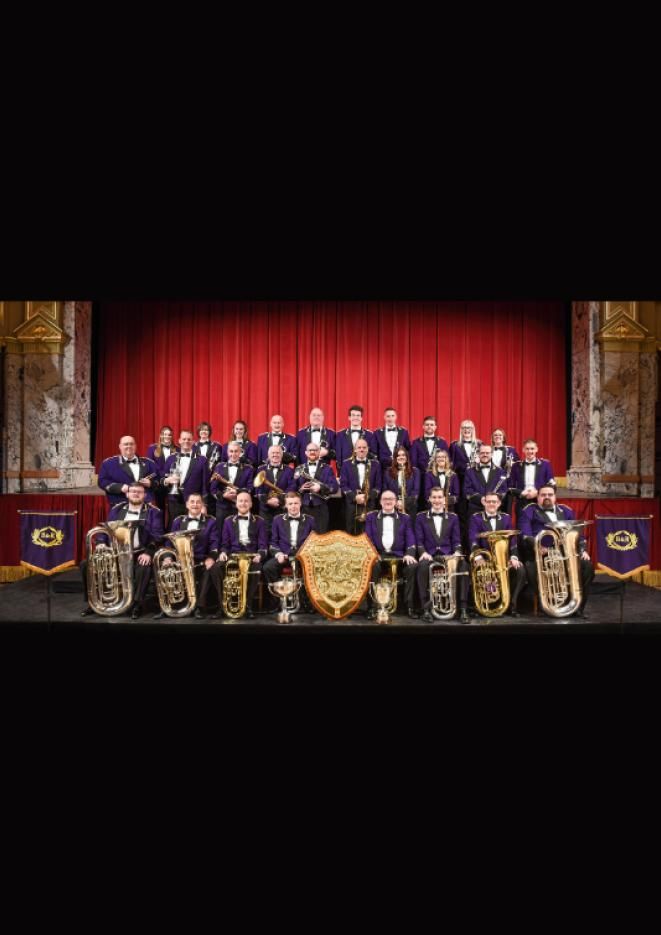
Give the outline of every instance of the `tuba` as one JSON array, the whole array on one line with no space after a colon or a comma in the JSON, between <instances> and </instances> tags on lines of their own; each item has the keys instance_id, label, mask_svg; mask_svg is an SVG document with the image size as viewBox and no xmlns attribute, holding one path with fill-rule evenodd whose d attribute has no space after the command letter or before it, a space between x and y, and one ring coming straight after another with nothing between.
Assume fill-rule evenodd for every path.
<instances>
[{"instance_id":1,"label":"tuba","mask_svg":"<svg viewBox=\"0 0 661 935\"><path fill-rule=\"evenodd\" d=\"M250 566L257 553L241 552L227 561L222 590L222 601L224 616L231 619L238 619L245 614L247 607L247 596L248 576L251 572Z\"/></svg>"},{"instance_id":2,"label":"tuba","mask_svg":"<svg viewBox=\"0 0 661 935\"><path fill-rule=\"evenodd\" d=\"M90 529L85 537L88 556L87 573L88 603L95 613L104 616L114 616L122 613L130 607L133 601L133 569L132 534L134 523L119 520L102 523ZM95 547L94 538L100 534L110 535L110 547L102 543Z\"/></svg>"},{"instance_id":3,"label":"tuba","mask_svg":"<svg viewBox=\"0 0 661 935\"><path fill-rule=\"evenodd\" d=\"M471 578L475 604L479 614L485 617L495 617L503 615L510 603L510 590L508 570L509 556L509 537L520 534L518 530L497 530L481 533L479 537L487 540L488 549L474 549L470 556ZM485 560L480 562L475 560L481 555Z\"/></svg>"},{"instance_id":4,"label":"tuba","mask_svg":"<svg viewBox=\"0 0 661 935\"><path fill-rule=\"evenodd\" d=\"M196 595L194 572L193 540L197 530L181 530L168 533L166 537L172 541L174 547L163 547L157 550L153 560L155 581L159 603L163 612L170 617L181 617L189 615L195 608L197 600ZM173 563L166 565L161 564L166 556L173 558ZM183 606L175 607L183 602Z\"/></svg>"},{"instance_id":5,"label":"tuba","mask_svg":"<svg viewBox=\"0 0 661 935\"><path fill-rule=\"evenodd\" d=\"M456 584L457 575L469 574L465 572L457 572L457 567L462 556L458 554L446 556L440 556L429 564L429 585L431 605L431 613L434 618L444 620L453 618L456 614L457 605Z\"/></svg>"},{"instance_id":6,"label":"tuba","mask_svg":"<svg viewBox=\"0 0 661 935\"><path fill-rule=\"evenodd\" d=\"M580 573L580 560L577 550L577 544L580 537L580 528L589 524L593 521L565 521L549 524L536 535L534 542L535 559L538 577L539 597L543 609L548 615L560 618L569 616L577 610L582 600L582 585ZM554 545L549 547L546 555L541 554L542 539L550 535L554 540Z\"/></svg>"}]
</instances>

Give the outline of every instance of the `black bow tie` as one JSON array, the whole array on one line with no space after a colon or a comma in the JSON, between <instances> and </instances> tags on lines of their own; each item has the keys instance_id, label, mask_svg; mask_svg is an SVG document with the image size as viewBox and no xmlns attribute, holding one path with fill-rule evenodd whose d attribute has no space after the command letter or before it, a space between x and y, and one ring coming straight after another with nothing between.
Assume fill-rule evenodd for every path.
<instances>
[{"instance_id":1,"label":"black bow tie","mask_svg":"<svg viewBox=\"0 0 661 935\"><path fill-rule=\"evenodd\" d=\"M187 519L190 523L191 521L200 522L201 520L201 516L194 517L192 516L188 516Z\"/></svg>"},{"instance_id":2,"label":"black bow tie","mask_svg":"<svg viewBox=\"0 0 661 935\"><path fill-rule=\"evenodd\" d=\"M432 514L431 515L435 517L442 517L445 515L442 513L438 512L432 512Z\"/></svg>"},{"instance_id":3,"label":"black bow tie","mask_svg":"<svg viewBox=\"0 0 661 935\"><path fill-rule=\"evenodd\" d=\"M390 513L385 513L385 512L382 514L384 518L387 517L393 518L395 516L394 512Z\"/></svg>"},{"instance_id":4,"label":"black bow tie","mask_svg":"<svg viewBox=\"0 0 661 935\"><path fill-rule=\"evenodd\" d=\"M240 516L237 518L241 521L249 521L250 517L246 516Z\"/></svg>"},{"instance_id":5,"label":"black bow tie","mask_svg":"<svg viewBox=\"0 0 661 935\"><path fill-rule=\"evenodd\" d=\"M190 453L181 453L180 456L180 458L189 458L191 457Z\"/></svg>"},{"instance_id":6,"label":"black bow tie","mask_svg":"<svg viewBox=\"0 0 661 935\"><path fill-rule=\"evenodd\" d=\"M357 460L357 462L356 463L360 465L364 465L368 462L364 460Z\"/></svg>"},{"instance_id":7,"label":"black bow tie","mask_svg":"<svg viewBox=\"0 0 661 935\"><path fill-rule=\"evenodd\" d=\"M396 427L392 428L388 427L390 428L385 429L389 432L397 432L398 430Z\"/></svg>"},{"instance_id":8,"label":"black bow tie","mask_svg":"<svg viewBox=\"0 0 661 935\"><path fill-rule=\"evenodd\" d=\"M125 463L130 464L138 464L139 462L137 458L132 458L134 459L127 459L126 458Z\"/></svg>"}]
</instances>

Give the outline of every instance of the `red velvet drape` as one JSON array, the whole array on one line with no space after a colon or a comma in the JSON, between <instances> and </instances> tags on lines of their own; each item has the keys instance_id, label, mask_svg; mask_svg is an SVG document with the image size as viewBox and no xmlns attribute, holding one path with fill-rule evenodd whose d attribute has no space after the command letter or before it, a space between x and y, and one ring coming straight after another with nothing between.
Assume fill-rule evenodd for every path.
<instances>
[{"instance_id":1,"label":"red velvet drape","mask_svg":"<svg viewBox=\"0 0 661 935\"><path fill-rule=\"evenodd\" d=\"M541 456L550 458L557 475L567 473L566 335L564 305L557 302L407 302L403 301L153 302L104 302L100 316L96 464L116 451L121 435L134 434L141 454L156 440L160 424L172 424L176 438L181 427L193 427L204 418L212 423L214 439L226 441L235 419L247 420L251 439L267 429L271 414L281 413L291 434L307 424L311 406L322 406L329 428L346 428L348 405L363 404L367 428L383 425L383 408L392 405L398 410L398 422L408 428L412 438L421 434L424 415L436 415L441 435L455 440L461 419L473 419L480 437L487 438L494 427L504 427L509 443L520 449L525 436L537 438Z\"/></svg>"}]
</instances>

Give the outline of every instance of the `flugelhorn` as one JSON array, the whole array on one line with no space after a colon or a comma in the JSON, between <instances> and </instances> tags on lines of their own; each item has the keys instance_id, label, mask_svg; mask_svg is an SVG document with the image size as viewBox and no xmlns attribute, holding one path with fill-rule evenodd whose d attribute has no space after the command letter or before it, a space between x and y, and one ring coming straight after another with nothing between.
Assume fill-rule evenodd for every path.
<instances>
[{"instance_id":1,"label":"flugelhorn","mask_svg":"<svg viewBox=\"0 0 661 935\"><path fill-rule=\"evenodd\" d=\"M280 497L284 497L286 493L266 478L266 471L262 470L255 477L253 481L253 486L258 487L264 485L273 490L276 495Z\"/></svg>"},{"instance_id":2,"label":"flugelhorn","mask_svg":"<svg viewBox=\"0 0 661 935\"><path fill-rule=\"evenodd\" d=\"M295 479L303 478L305 483L318 483L322 489L325 485L318 479L313 477L305 471L302 465L295 469L294 476ZM320 489L320 493L316 493L308 489L304 492L307 492L322 499L328 499L331 494L323 494ZM304 485L303 484L301 488L302 490Z\"/></svg>"},{"instance_id":3,"label":"flugelhorn","mask_svg":"<svg viewBox=\"0 0 661 935\"><path fill-rule=\"evenodd\" d=\"M210 481L217 480L221 483L227 486L228 489L233 491L238 494L239 488L221 475L216 472L211 475Z\"/></svg>"}]
</instances>

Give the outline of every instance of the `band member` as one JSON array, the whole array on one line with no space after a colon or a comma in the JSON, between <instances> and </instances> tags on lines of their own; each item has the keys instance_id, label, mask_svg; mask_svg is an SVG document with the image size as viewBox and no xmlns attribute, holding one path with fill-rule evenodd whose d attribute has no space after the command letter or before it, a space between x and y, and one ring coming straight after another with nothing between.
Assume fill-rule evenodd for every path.
<instances>
[{"instance_id":1,"label":"band member","mask_svg":"<svg viewBox=\"0 0 661 935\"><path fill-rule=\"evenodd\" d=\"M217 594L219 605L221 601L220 567L217 563L220 545L218 528L216 518L203 514L203 496L199 493L193 492L187 496L185 514L177 515L172 525L172 532L183 530L197 530L193 542L194 569L197 599L193 617L197 619L204 619L209 590L213 586ZM166 566L172 563L172 559L168 556L162 560L162 565ZM153 619L161 619L167 615L162 611L155 615Z\"/></svg>"},{"instance_id":2,"label":"band member","mask_svg":"<svg viewBox=\"0 0 661 935\"><path fill-rule=\"evenodd\" d=\"M506 436L504 430L500 428L493 429L491 438L492 444L492 460L495 466L500 467L506 472L509 487L511 471L515 462L520 459L520 455L515 448L506 444ZM502 511L511 514L512 506L512 495L509 489L502 501Z\"/></svg>"},{"instance_id":3,"label":"band member","mask_svg":"<svg viewBox=\"0 0 661 935\"><path fill-rule=\"evenodd\" d=\"M279 579L282 575L283 568L291 567L291 561L315 527L314 519L310 516L301 512L302 496L296 491L288 491L285 496L285 513L277 516L273 521L269 551L271 557L264 563L263 574L267 585ZM272 609L279 609L279 601L271 603ZM300 578L300 568L297 573Z\"/></svg>"},{"instance_id":4,"label":"band member","mask_svg":"<svg viewBox=\"0 0 661 935\"><path fill-rule=\"evenodd\" d=\"M173 444L173 430L168 424L161 427L159 434L159 441L150 445L147 451L147 458L155 462L160 474L168 457L180 450Z\"/></svg>"},{"instance_id":5,"label":"band member","mask_svg":"<svg viewBox=\"0 0 661 935\"><path fill-rule=\"evenodd\" d=\"M227 561L236 554L244 552L255 553L252 563L254 567L248 576L246 609L245 616L251 620L255 617L252 607L254 597L259 581L259 573L268 553L268 535L265 522L262 518L251 514L252 498L248 492L240 492L236 498L237 513L224 521L221 539L221 551L219 557L220 579L224 578ZM220 609L216 617L222 615Z\"/></svg>"},{"instance_id":6,"label":"band member","mask_svg":"<svg viewBox=\"0 0 661 935\"><path fill-rule=\"evenodd\" d=\"M204 499L208 514L215 515L216 504L216 500L210 493L210 484L216 463L222 458L222 444L211 440L212 430L211 423L204 421L197 426L198 441L193 444L193 452L205 458L207 463L206 493Z\"/></svg>"},{"instance_id":7,"label":"band member","mask_svg":"<svg viewBox=\"0 0 661 935\"><path fill-rule=\"evenodd\" d=\"M553 474L553 469L549 460L537 458L538 446L534 439L530 438L525 441L523 446L524 458L514 463L509 480L509 487L513 496L517 498L517 516L529 504L537 501L539 491L543 485L548 484L555 488L556 484Z\"/></svg>"},{"instance_id":8,"label":"band member","mask_svg":"<svg viewBox=\"0 0 661 935\"><path fill-rule=\"evenodd\" d=\"M364 520L358 517L365 517L368 512L375 507L382 487L381 467L376 459L368 459L368 442L361 438L355 445L353 458L346 459L342 465L340 480L340 487L345 497L345 529L350 534L359 534L364 528Z\"/></svg>"},{"instance_id":9,"label":"band member","mask_svg":"<svg viewBox=\"0 0 661 935\"><path fill-rule=\"evenodd\" d=\"M268 451L268 462L259 466L258 473L264 472L266 481L278 488L284 493L295 490L296 486L293 468L283 465L283 451L279 445L272 445ZM254 487L254 493L257 497L259 502L259 514L266 523L269 538L274 517L284 509L284 495L278 495L267 483L263 483L258 487Z\"/></svg>"},{"instance_id":10,"label":"band member","mask_svg":"<svg viewBox=\"0 0 661 935\"><path fill-rule=\"evenodd\" d=\"M380 498L381 510L369 513L366 520L365 532L379 553L379 559L402 558L402 571L404 578L404 595L409 617L415 619L417 615L413 607L415 595L416 555L416 541L412 521L406 513L398 512L395 507L397 495L391 490L384 490ZM388 563L378 560L373 566L371 580L376 583L381 576L389 572ZM373 619L376 615L376 610L373 606L368 613L368 618Z\"/></svg>"},{"instance_id":11,"label":"band member","mask_svg":"<svg viewBox=\"0 0 661 935\"><path fill-rule=\"evenodd\" d=\"M389 490L395 493L397 499L396 506L397 510L405 512L414 519L418 512L417 507L421 484L421 475L417 467L412 467L408 451L401 446L395 453L395 460L391 467L383 473L383 490ZM403 485L404 489L404 502L401 497Z\"/></svg>"},{"instance_id":12,"label":"band member","mask_svg":"<svg viewBox=\"0 0 661 935\"><path fill-rule=\"evenodd\" d=\"M428 623L436 621L431 612L431 600L429 590L429 567L438 555L462 555L459 521L456 515L445 511L445 492L439 488L432 488L430 495L431 509L418 513L415 525L415 531L419 560L417 574L418 590L423 609L422 619ZM459 574L456 579L457 607L461 623L470 623L467 609L469 586L469 574ZM469 572L468 562L462 557L457 566L457 572Z\"/></svg>"},{"instance_id":13,"label":"band member","mask_svg":"<svg viewBox=\"0 0 661 935\"><path fill-rule=\"evenodd\" d=\"M128 486L127 499L116 504L109 512L108 521L129 521L135 524L132 540L133 554L133 589L134 599L131 609L131 619L138 619L141 615L145 594L151 577L153 554L161 546L164 533L162 512L155 504L146 502L145 488L141 483L131 482ZM84 595L88 600L87 581L87 558L80 563ZM93 610L88 603L81 616L93 615ZM98 535L97 540L97 548L103 544L103 535ZM109 545L108 536L104 544Z\"/></svg>"},{"instance_id":14,"label":"band member","mask_svg":"<svg viewBox=\"0 0 661 935\"><path fill-rule=\"evenodd\" d=\"M552 484L542 484L538 490L536 502L531 503L521 511L518 522L521 531L522 547L528 579L532 588L538 591L538 580L534 546L535 537L547 524L562 521L575 520L575 512L564 504L557 504L555 489ZM582 599L577 610L572 616L585 616L584 612L588 597L589 588L595 573L589 555L585 538L581 535L578 545L578 552L580 559L580 571L582 583ZM541 552L546 555L549 547L554 545L554 539L550 536L541 539Z\"/></svg>"},{"instance_id":15,"label":"band member","mask_svg":"<svg viewBox=\"0 0 661 935\"><path fill-rule=\"evenodd\" d=\"M268 449L273 445L280 445L283 450L283 465L295 465L299 458L298 443L296 437L284 432L284 420L282 416L275 414L270 421L270 432L259 434L257 442L258 463L260 464L266 461L268 457Z\"/></svg>"},{"instance_id":16,"label":"band member","mask_svg":"<svg viewBox=\"0 0 661 935\"><path fill-rule=\"evenodd\" d=\"M344 461L352 456L356 441L363 439L367 441L370 454L376 457L377 451L373 433L363 427L363 407L358 405L351 405L348 410L349 422L349 428L336 433L335 447L336 453L336 461L340 468Z\"/></svg>"},{"instance_id":17,"label":"band member","mask_svg":"<svg viewBox=\"0 0 661 935\"><path fill-rule=\"evenodd\" d=\"M479 537L481 533L499 530L512 530L511 516L499 509L502 499L498 493L489 492L482 499L483 511L475 513L470 517L469 530L470 551L477 549L487 549L486 540ZM526 572L518 556L517 536L510 536L509 541L509 560L508 569L511 597L509 611L510 615L514 617L521 616L517 610L517 603L519 595L526 583ZM484 556L477 556L475 561L484 561Z\"/></svg>"},{"instance_id":18,"label":"band member","mask_svg":"<svg viewBox=\"0 0 661 935\"><path fill-rule=\"evenodd\" d=\"M397 425L397 413L394 408L389 407L384 410L384 426L375 430L374 436L378 459L381 466L384 471L391 466L394 452L399 446L410 450L410 441L407 429Z\"/></svg>"},{"instance_id":19,"label":"band member","mask_svg":"<svg viewBox=\"0 0 661 935\"><path fill-rule=\"evenodd\" d=\"M322 534L328 532L329 520L329 514L327 498L338 491L338 483L332 469L329 465L320 462L320 446L313 442L309 442L305 450L305 460L294 470L294 477L297 487L303 498L303 511L314 519L316 531Z\"/></svg>"},{"instance_id":20,"label":"band member","mask_svg":"<svg viewBox=\"0 0 661 935\"><path fill-rule=\"evenodd\" d=\"M424 502L427 509L429 505L429 496L432 489L438 487L443 490L446 496L446 503L449 510L455 513L460 494L460 483L458 475L452 469L448 452L441 450L436 452L432 466L424 475Z\"/></svg>"},{"instance_id":21,"label":"band member","mask_svg":"<svg viewBox=\"0 0 661 935\"><path fill-rule=\"evenodd\" d=\"M297 441L299 453L307 452L307 446L311 440L319 446L320 461L325 464L329 464L331 460L336 459L336 433L324 425L324 413L320 408L316 407L310 411L310 424L297 432Z\"/></svg>"},{"instance_id":22,"label":"band member","mask_svg":"<svg viewBox=\"0 0 661 935\"><path fill-rule=\"evenodd\" d=\"M152 459L136 456L136 446L135 439L130 436L123 436L119 442L120 455L107 458L103 461L99 472L98 485L106 493L110 508L127 497L129 484L139 480L146 489L146 500L151 503L154 499L154 491L159 487L159 470Z\"/></svg>"},{"instance_id":23,"label":"band member","mask_svg":"<svg viewBox=\"0 0 661 935\"><path fill-rule=\"evenodd\" d=\"M237 494L243 490L249 492L252 488L254 473L252 466L241 463L242 448L238 442L233 442L228 444L228 460L217 463L210 485L210 494L216 501L216 514L219 530L223 528L224 521L228 516L236 514L236 504Z\"/></svg>"},{"instance_id":24,"label":"band member","mask_svg":"<svg viewBox=\"0 0 661 935\"><path fill-rule=\"evenodd\" d=\"M182 429L178 441L180 451L170 456L166 461L163 471L162 483L167 489L168 528L172 530L174 518L185 513L187 500L191 493L200 493L204 499L207 492L207 463L205 458L193 452L193 432L189 429Z\"/></svg>"},{"instance_id":25,"label":"band member","mask_svg":"<svg viewBox=\"0 0 661 935\"><path fill-rule=\"evenodd\" d=\"M254 469L258 460L257 448L256 444L249 439L247 423L242 420L238 420L233 424L232 434L229 440L222 448L222 460L227 461L229 457L228 450L229 445L233 442L237 442L242 449L241 456L242 463L248 464Z\"/></svg>"},{"instance_id":26,"label":"band member","mask_svg":"<svg viewBox=\"0 0 661 935\"><path fill-rule=\"evenodd\" d=\"M451 442L449 450L452 467L459 477L460 485L463 491L463 482L465 473L468 467L477 462L478 458L477 454L481 440L477 438L475 426L471 420L463 420L460 425L459 436L456 441Z\"/></svg>"},{"instance_id":27,"label":"band member","mask_svg":"<svg viewBox=\"0 0 661 935\"><path fill-rule=\"evenodd\" d=\"M491 445L481 442L478 454L479 461L477 466L468 468L465 473L464 484L464 499L467 505L468 516L480 510L483 497L488 493L495 492L503 496L507 488L507 477L504 470L493 465L491 458Z\"/></svg>"},{"instance_id":28,"label":"band member","mask_svg":"<svg viewBox=\"0 0 661 935\"><path fill-rule=\"evenodd\" d=\"M443 437L436 434L437 422L433 416L426 416L423 421L423 434L412 442L410 450L411 462L413 466L418 468L422 476L429 469L434 462L436 451L440 450L449 451L448 442Z\"/></svg>"}]
</instances>

